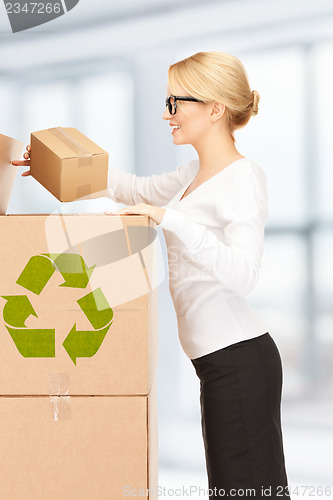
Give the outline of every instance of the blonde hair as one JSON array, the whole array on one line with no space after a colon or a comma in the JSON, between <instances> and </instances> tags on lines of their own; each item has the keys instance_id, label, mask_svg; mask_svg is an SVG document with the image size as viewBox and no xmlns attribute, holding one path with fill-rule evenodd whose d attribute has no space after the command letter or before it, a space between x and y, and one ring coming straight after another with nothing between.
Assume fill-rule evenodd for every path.
<instances>
[{"instance_id":1,"label":"blonde hair","mask_svg":"<svg viewBox=\"0 0 333 500\"><path fill-rule=\"evenodd\" d=\"M219 102L225 105L227 121L232 139L235 143L234 131L246 125L249 121L250 117L258 113L258 104L260 100L260 94L255 90L251 91L246 70L242 63L234 56L225 53L212 51L210 52L199 52L171 65L168 72L168 82L171 92L175 95L175 84L182 86L190 95L206 102L212 101Z\"/></svg>"}]
</instances>

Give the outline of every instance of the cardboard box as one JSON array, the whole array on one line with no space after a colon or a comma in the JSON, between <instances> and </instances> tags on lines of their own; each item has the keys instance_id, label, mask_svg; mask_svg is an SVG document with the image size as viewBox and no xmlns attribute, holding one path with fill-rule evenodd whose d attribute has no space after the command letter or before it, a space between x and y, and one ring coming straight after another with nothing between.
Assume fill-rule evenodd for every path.
<instances>
[{"instance_id":1,"label":"cardboard box","mask_svg":"<svg viewBox=\"0 0 333 500\"><path fill-rule=\"evenodd\" d=\"M6 213L10 199L11 193L14 183L17 171L17 167L11 166L11 161L20 158L23 148L23 143L19 141L14 140L6 135L0 134L0 215Z\"/></svg>"},{"instance_id":2,"label":"cardboard box","mask_svg":"<svg viewBox=\"0 0 333 500\"><path fill-rule=\"evenodd\" d=\"M155 224L145 216L111 216L86 214L88 215L14 215L0 216L0 320L0 394L49 395L49 378L54 374L67 373L70 380L69 395L136 395L148 393L156 370L157 340L157 288L149 290L154 274L154 246L157 242ZM35 338L35 350L26 342ZM7 376L14 368L16 377Z\"/></svg>"},{"instance_id":3,"label":"cardboard box","mask_svg":"<svg viewBox=\"0 0 333 500\"><path fill-rule=\"evenodd\" d=\"M147 396L121 397L59 397L55 398L35 396L31 397L0 397L0 417L1 499L20 500L32 499L37 500L121 500L129 490L138 490L137 497L151 499L158 481L157 460L156 393L154 387Z\"/></svg>"},{"instance_id":4,"label":"cardboard box","mask_svg":"<svg viewBox=\"0 0 333 500\"><path fill-rule=\"evenodd\" d=\"M59 201L68 202L107 189L108 157L108 153L101 148L75 128L56 127L31 133L31 175L55 196Z\"/></svg>"},{"instance_id":5,"label":"cardboard box","mask_svg":"<svg viewBox=\"0 0 333 500\"><path fill-rule=\"evenodd\" d=\"M158 484L158 452L156 396L156 369L158 357L158 328L157 305L156 268L157 233L154 222L146 216L109 216L93 214L69 215L17 215L0 215L0 421L1 499L68 500L118 500L126 495L126 487L140 492L140 498L154 498L153 492Z\"/></svg>"}]
</instances>

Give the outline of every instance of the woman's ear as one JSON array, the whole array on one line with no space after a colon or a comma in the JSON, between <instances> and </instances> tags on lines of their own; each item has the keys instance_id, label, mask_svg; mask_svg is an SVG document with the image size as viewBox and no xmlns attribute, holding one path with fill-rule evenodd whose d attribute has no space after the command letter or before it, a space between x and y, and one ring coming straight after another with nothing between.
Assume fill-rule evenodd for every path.
<instances>
[{"instance_id":1,"label":"woman's ear","mask_svg":"<svg viewBox=\"0 0 333 500\"><path fill-rule=\"evenodd\" d=\"M219 119L224 115L225 111L225 105L224 105L221 103L217 102L213 102L212 104L211 113L211 118L215 121Z\"/></svg>"}]
</instances>

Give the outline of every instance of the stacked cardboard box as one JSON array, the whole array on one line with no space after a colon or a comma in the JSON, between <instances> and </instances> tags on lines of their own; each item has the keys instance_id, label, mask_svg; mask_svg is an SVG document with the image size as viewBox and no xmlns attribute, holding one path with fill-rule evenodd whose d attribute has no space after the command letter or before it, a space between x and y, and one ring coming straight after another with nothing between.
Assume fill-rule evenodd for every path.
<instances>
[{"instance_id":1,"label":"stacked cardboard box","mask_svg":"<svg viewBox=\"0 0 333 500\"><path fill-rule=\"evenodd\" d=\"M0 215L0 420L1 500L92 500L115 500L134 495L149 499L158 482L156 387L157 341L157 288L151 288L156 272L155 246L157 241L155 224L146 216L64 215Z\"/></svg>"}]
</instances>

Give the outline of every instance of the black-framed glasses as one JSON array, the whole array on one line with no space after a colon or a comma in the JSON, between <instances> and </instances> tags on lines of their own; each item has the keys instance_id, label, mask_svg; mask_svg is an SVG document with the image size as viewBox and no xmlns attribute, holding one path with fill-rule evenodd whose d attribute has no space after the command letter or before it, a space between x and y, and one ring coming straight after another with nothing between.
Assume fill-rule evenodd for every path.
<instances>
[{"instance_id":1,"label":"black-framed glasses","mask_svg":"<svg viewBox=\"0 0 333 500\"><path fill-rule=\"evenodd\" d=\"M178 96L170 95L165 99L165 103L168 108L168 110L171 115L175 115L177 111L177 101L187 101L203 103L205 102L203 101L193 97L187 96Z\"/></svg>"}]
</instances>

